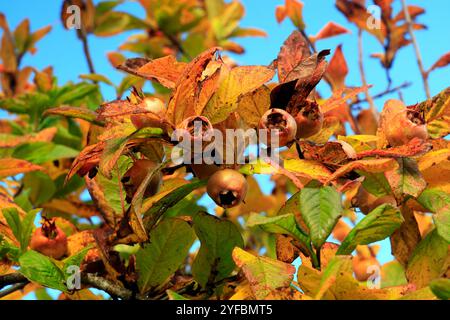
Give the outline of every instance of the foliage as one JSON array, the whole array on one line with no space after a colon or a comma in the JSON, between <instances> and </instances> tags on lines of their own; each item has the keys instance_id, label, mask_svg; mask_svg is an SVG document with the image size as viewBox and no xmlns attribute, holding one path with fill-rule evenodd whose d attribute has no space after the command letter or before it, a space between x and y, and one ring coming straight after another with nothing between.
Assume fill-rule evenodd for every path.
<instances>
[{"instance_id":1,"label":"foliage","mask_svg":"<svg viewBox=\"0 0 450 320\"><path fill-rule=\"evenodd\" d=\"M450 88L445 88L430 99L409 107L398 100L387 101L380 115L374 105L363 73L360 88L345 85L349 69L341 45L333 50L316 51L316 43L351 31L330 20L316 35L307 36L301 1L287 0L275 10L277 22L289 19L295 28L270 66L238 66L227 54L245 52L235 38L266 35L262 30L240 27L245 8L239 1L209 0L139 0L145 12L144 19L116 9L123 1L64 0L62 4L62 24L71 18L66 9L73 3L81 8L81 28L75 31L85 48L90 73L80 75L80 83L58 84L51 66L42 70L22 65L24 55L36 52L37 42L50 31L50 26L32 32L27 18L12 32L4 15L0 15L2 34L0 52L1 108L12 116L0 121L0 290L3 275L18 271L29 282L21 294L13 293L5 298L20 298L33 290L40 299L50 298L43 288L58 289L64 299L99 299L86 288L96 288L123 299L449 299L450 187ZM170 137L174 130L183 126L189 117L205 117L215 129L257 129L261 118L270 108L284 109L296 119L299 130L312 129L280 150L280 164L262 156L254 163L221 165L172 163L171 155L175 144ZM393 15L391 1L373 1L382 9L381 29L368 28L366 21L371 17L359 1L336 0L336 6L350 22L377 39L384 51L373 54L388 72L393 67L397 51L411 43L405 10ZM224 166L244 173L249 187L244 201L236 206L206 208L198 203L205 195L209 176ZM125 75L119 84L96 72L89 54L88 39L118 35L129 30L134 33L116 51L108 53L109 62ZM67 236L66 254L58 260L39 252L29 243L38 231L35 222L37 215ZM390 239L394 261L381 266L377 260L378 240ZM69 266L79 266L84 289L72 291L68 286ZM258 175L269 175L274 184L273 193L265 195L257 182ZM414 31L425 28L415 20L425 11L415 5L407 7ZM116 88L117 100L104 102L99 83ZM448 52L426 71L426 76L449 63ZM328 98L321 96L316 87L321 80L329 85L332 93ZM373 271L381 276L381 286L373 289ZM302 263L298 270L293 266L298 256ZM144 93L143 86L149 82L152 90ZM127 60L125 53L138 56Z\"/></svg>"}]
</instances>

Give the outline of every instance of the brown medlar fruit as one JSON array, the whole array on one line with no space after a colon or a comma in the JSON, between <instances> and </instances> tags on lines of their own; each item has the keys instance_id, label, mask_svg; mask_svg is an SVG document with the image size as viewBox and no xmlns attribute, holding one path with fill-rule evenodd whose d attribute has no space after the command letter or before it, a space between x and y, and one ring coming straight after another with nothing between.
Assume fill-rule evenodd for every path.
<instances>
[{"instance_id":1,"label":"brown medlar fruit","mask_svg":"<svg viewBox=\"0 0 450 320\"><path fill-rule=\"evenodd\" d=\"M386 139L390 146L398 146L406 144L414 138L419 138L425 140L428 138L428 134L424 119L420 111L414 109L414 107L408 108L399 100L391 99L386 102L380 116L380 127L386 138Z\"/></svg>"},{"instance_id":2,"label":"brown medlar fruit","mask_svg":"<svg viewBox=\"0 0 450 320\"><path fill-rule=\"evenodd\" d=\"M66 254L67 250L67 238L64 232L60 228L56 226L55 222L49 219L44 218L44 222L41 227L36 229L31 238L30 244L30 248L52 258L56 259L60 259Z\"/></svg>"},{"instance_id":3,"label":"brown medlar fruit","mask_svg":"<svg viewBox=\"0 0 450 320\"><path fill-rule=\"evenodd\" d=\"M267 146L271 146L271 140L272 132L276 129L275 133L278 137L278 147L286 146L290 142L294 140L296 135L297 129L297 125L294 118L290 114L285 111L281 109L273 108L264 113L260 120L259 125L259 129L266 129L266 142Z\"/></svg>"},{"instance_id":4,"label":"brown medlar fruit","mask_svg":"<svg viewBox=\"0 0 450 320\"><path fill-rule=\"evenodd\" d=\"M149 171L153 170L158 165L154 161L146 159L140 159L136 160L131 168L127 170L121 180L125 190L126 194L126 201L130 202L134 195L137 190L145 178ZM159 170L153 177L149 183L144 193L144 197L149 197L155 195L159 190L161 184L162 178L162 174Z\"/></svg>"},{"instance_id":5,"label":"brown medlar fruit","mask_svg":"<svg viewBox=\"0 0 450 320\"><path fill-rule=\"evenodd\" d=\"M244 199L246 195L248 186L245 177L240 173L232 169L224 169L216 172L212 175L208 181L207 188L207 192L209 196L213 199L216 204L224 208L230 208L235 206L241 203Z\"/></svg>"},{"instance_id":6,"label":"brown medlar fruit","mask_svg":"<svg viewBox=\"0 0 450 320\"><path fill-rule=\"evenodd\" d=\"M296 138L307 138L316 134L322 129L323 121L324 118L319 106L316 102L312 101L307 101L306 105L302 107L294 117L297 125L297 129Z\"/></svg>"}]
</instances>

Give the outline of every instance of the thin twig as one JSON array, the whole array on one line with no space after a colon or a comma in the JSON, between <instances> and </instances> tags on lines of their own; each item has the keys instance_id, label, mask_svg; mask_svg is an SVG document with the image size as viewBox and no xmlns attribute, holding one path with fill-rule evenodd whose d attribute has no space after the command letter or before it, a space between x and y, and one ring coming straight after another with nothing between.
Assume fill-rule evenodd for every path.
<instances>
[{"instance_id":1,"label":"thin twig","mask_svg":"<svg viewBox=\"0 0 450 320\"><path fill-rule=\"evenodd\" d=\"M365 74L364 70L363 59L363 48L362 33L362 29L358 29L358 61L361 80L364 87L366 87L365 92L366 98L369 104L371 110L375 116L376 118L378 114L378 112L375 106L374 101L369 92L369 90L367 87L367 83Z\"/></svg>"},{"instance_id":2,"label":"thin twig","mask_svg":"<svg viewBox=\"0 0 450 320\"><path fill-rule=\"evenodd\" d=\"M384 46L384 61L383 65L385 69L387 81L387 86L386 90L390 90L392 83L392 79L390 74L391 62L388 67L387 64L387 56L388 56L387 52L388 52L391 45L391 31L389 22L386 18L384 14L383 13L381 17L386 29L386 38Z\"/></svg>"},{"instance_id":3,"label":"thin twig","mask_svg":"<svg viewBox=\"0 0 450 320\"><path fill-rule=\"evenodd\" d=\"M377 99L382 97L388 94L398 91L402 89L410 86L411 84L410 82L406 82L398 86L388 89L385 90L379 93L372 96L372 99ZM353 105L361 103L368 102L367 98L363 99L358 99L352 102L351 105Z\"/></svg>"},{"instance_id":4,"label":"thin twig","mask_svg":"<svg viewBox=\"0 0 450 320\"><path fill-rule=\"evenodd\" d=\"M405 18L408 27L408 31L410 35L411 39L415 52L417 62L423 81L425 92L428 100L431 98L430 91L428 83L428 75L424 68L420 51L415 35L413 31L413 25L412 20L407 7L406 0L402 0L402 5Z\"/></svg>"},{"instance_id":5,"label":"thin twig","mask_svg":"<svg viewBox=\"0 0 450 320\"><path fill-rule=\"evenodd\" d=\"M89 48L88 39L86 34L83 30L81 33L81 42L82 40L84 54L86 58L88 65L89 70L91 74L95 74L96 73L95 70L91 56Z\"/></svg>"}]
</instances>

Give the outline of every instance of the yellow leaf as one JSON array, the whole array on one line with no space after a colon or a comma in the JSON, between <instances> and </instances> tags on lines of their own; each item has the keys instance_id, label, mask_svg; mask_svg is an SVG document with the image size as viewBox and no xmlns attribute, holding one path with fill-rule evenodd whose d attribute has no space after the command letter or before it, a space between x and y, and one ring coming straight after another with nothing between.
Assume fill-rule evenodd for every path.
<instances>
[{"instance_id":1,"label":"yellow leaf","mask_svg":"<svg viewBox=\"0 0 450 320\"><path fill-rule=\"evenodd\" d=\"M226 120L229 115L237 109L239 96L246 94L260 87L274 76L274 70L264 66L239 66L230 70L222 66L219 87L206 106L201 115L208 117L213 124Z\"/></svg>"}]
</instances>

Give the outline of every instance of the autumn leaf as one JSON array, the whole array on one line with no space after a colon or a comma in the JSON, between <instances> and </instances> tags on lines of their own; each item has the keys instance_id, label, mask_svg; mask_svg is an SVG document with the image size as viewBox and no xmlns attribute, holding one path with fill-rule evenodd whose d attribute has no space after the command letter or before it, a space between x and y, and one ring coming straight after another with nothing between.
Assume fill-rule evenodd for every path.
<instances>
[{"instance_id":1,"label":"autumn leaf","mask_svg":"<svg viewBox=\"0 0 450 320\"><path fill-rule=\"evenodd\" d=\"M201 114L209 119L212 124L218 123L225 120L228 116L238 108L239 97L253 91L261 86L272 78L274 74L274 70L270 68L261 66L244 66L240 67L236 67L229 70L222 68L220 84L211 99L207 104Z\"/></svg>"},{"instance_id":2,"label":"autumn leaf","mask_svg":"<svg viewBox=\"0 0 450 320\"><path fill-rule=\"evenodd\" d=\"M350 30L349 30L342 26L332 21L330 21L315 35L314 36L310 36L310 40L314 42L318 40L330 38L341 34L351 33Z\"/></svg>"},{"instance_id":3,"label":"autumn leaf","mask_svg":"<svg viewBox=\"0 0 450 320\"><path fill-rule=\"evenodd\" d=\"M138 64L136 69L129 67L127 63L119 65L117 68L125 71L134 75L150 80L155 80L164 86L171 89L175 88L178 81L181 77L186 67L186 63L178 62L175 57L170 55L168 56L152 60L140 66Z\"/></svg>"},{"instance_id":4,"label":"autumn leaf","mask_svg":"<svg viewBox=\"0 0 450 320\"><path fill-rule=\"evenodd\" d=\"M250 285L253 295L258 299L264 299L273 291L279 288L288 287L292 281L295 268L291 265L272 259L265 257L257 257L249 253L238 247L235 247L232 253L233 259L238 267L241 268Z\"/></svg>"},{"instance_id":5,"label":"autumn leaf","mask_svg":"<svg viewBox=\"0 0 450 320\"><path fill-rule=\"evenodd\" d=\"M215 61L215 56L219 49L216 47L208 50L199 55L187 65L177 83L168 105L167 115L172 122L176 125L180 123L189 116L196 115L200 115L217 88L218 82L221 74L222 64ZM210 68L204 68L210 64Z\"/></svg>"},{"instance_id":6,"label":"autumn leaf","mask_svg":"<svg viewBox=\"0 0 450 320\"><path fill-rule=\"evenodd\" d=\"M442 68L448 66L446 65L450 64L450 51L439 58L430 68L427 72L428 73L438 68Z\"/></svg>"},{"instance_id":7,"label":"autumn leaf","mask_svg":"<svg viewBox=\"0 0 450 320\"><path fill-rule=\"evenodd\" d=\"M328 79L330 79L333 90L340 89L345 86L345 79L348 73L348 67L342 51L342 45L338 45L329 63L326 73Z\"/></svg>"},{"instance_id":8,"label":"autumn leaf","mask_svg":"<svg viewBox=\"0 0 450 320\"><path fill-rule=\"evenodd\" d=\"M9 176L13 176L18 174L30 172L38 170L44 170L44 168L38 165L32 163L25 160L10 158L0 159L0 176L1 178Z\"/></svg>"},{"instance_id":9,"label":"autumn leaf","mask_svg":"<svg viewBox=\"0 0 450 320\"><path fill-rule=\"evenodd\" d=\"M253 127L257 127L263 114L270 108L270 89L266 86L263 85L255 90L239 96L238 101L237 111L241 117L249 126Z\"/></svg>"}]
</instances>

